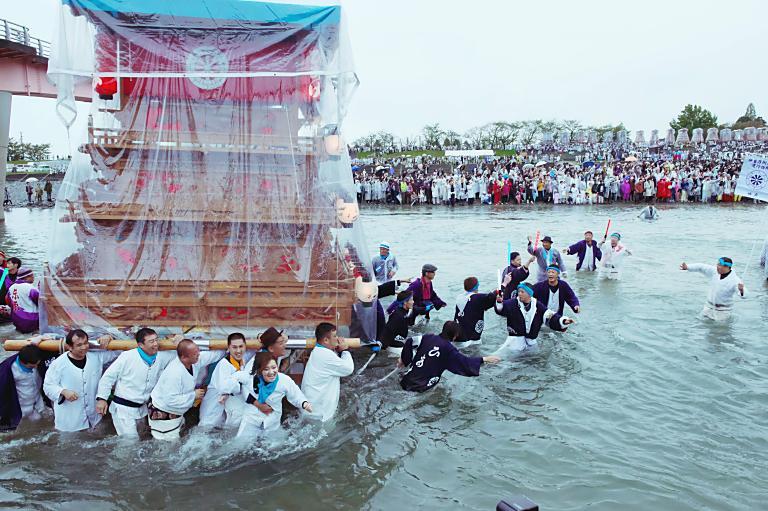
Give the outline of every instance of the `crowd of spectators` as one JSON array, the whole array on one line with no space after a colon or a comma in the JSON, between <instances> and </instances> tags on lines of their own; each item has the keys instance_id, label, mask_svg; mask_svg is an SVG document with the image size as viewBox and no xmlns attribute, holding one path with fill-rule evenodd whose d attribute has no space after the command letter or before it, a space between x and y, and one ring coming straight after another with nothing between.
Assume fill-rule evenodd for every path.
<instances>
[{"instance_id":1,"label":"crowd of spectators","mask_svg":"<svg viewBox=\"0 0 768 511\"><path fill-rule=\"evenodd\" d=\"M664 147L650 148L626 144L578 144L560 147L553 145L523 148L513 156L451 157L412 156L388 160L356 160L352 167L359 203L415 205L419 204L446 205L549 203L556 204L597 204L619 202L733 202L741 200L734 193L744 154L765 152L768 147L767 141L738 142L692 146L677 149Z\"/></svg>"}]
</instances>

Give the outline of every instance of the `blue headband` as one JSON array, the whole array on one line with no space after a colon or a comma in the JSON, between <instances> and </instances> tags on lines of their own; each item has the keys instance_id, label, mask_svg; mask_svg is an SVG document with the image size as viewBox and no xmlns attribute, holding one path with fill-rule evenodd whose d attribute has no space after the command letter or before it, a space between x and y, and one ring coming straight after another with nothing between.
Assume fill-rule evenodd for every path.
<instances>
[{"instance_id":1,"label":"blue headband","mask_svg":"<svg viewBox=\"0 0 768 511\"><path fill-rule=\"evenodd\" d=\"M551 265L546 268L546 271L553 270L557 272L559 275L561 272L561 271L558 266Z\"/></svg>"},{"instance_id":2,"label":"blue headband","mask_svg":"<svg viewBox=\"0 0 768 511\"><path fill-rule=\"evenodd\" d=\"M479 289L479 280L478 283L469 291L473 292L477 292Z\"/></svg>"},{"instance_id":3,"label":"blue headband","mask_svg":"<svg viewBox=\"0 0 768 511\"><path fill-rule=\"evenodd\" d=\"M621 239L621 235L618 233L615 232L611 234L611 238L612 237L618 238L616 239L619 240Z\"/></svg>"},{"instance_id":4,"label":"blue headband","mask_svg":"<svg viewBox=\"0 0 768 511\"><path fill-rule=\"evenodd\" d=\"M525 290L530 296L533 296L533 291L531 287L524 283L520 283L517 287L518 290L521 289Z\"/></svg>"},{"instance_id":5,"label":"blue headband","mask_svg":"<svg viewBox=\"0 0 768 511\"><path fill-rule=\"evenodd\" d=\"M733 266L733 263L731 262L726 261L722 258L721 257L718 261L719 264L723 266L729 267L729 268Z\"/></svg>"}]
</instances>

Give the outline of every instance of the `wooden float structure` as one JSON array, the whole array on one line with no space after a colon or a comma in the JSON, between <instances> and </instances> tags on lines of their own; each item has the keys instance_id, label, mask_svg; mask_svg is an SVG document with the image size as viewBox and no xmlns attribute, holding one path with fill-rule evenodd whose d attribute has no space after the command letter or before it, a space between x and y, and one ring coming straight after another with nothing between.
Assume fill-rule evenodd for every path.
<instances>
[{"instance_id":1,"label":"wooden float structure","mask_svg":"<svg viewBox=\"0 0 768 511\"><path fill-rule=\"evenodd\" d=\"M202 10L195 2L150 4L144 1L61 0L75 17L84 17L95 29L94 107L80 152L88 157L90 168L77 168L59 202L59 223L70 225L79 248L54 258L45 268L41 286L41 330L60 331L86 326L126 330L145 325L174 332L188 328L251 331L276 326L304 339L320 321L349 327L361 285L373 280L357 223L359 216L348 159L338 128L343 116L341 52L340 7L233 0Z\"/></svg>"}]
</instances>

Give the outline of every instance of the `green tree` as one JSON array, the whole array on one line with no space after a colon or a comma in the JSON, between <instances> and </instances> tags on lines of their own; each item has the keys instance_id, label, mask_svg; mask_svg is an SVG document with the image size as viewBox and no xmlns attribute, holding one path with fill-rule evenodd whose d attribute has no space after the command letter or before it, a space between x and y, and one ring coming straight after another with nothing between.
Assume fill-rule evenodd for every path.
<instances>
[{"instance_id":1,"label":"green tree","mask_svg":"<svg viewBox=\"0 0 768 511\"><path fill-rule=\"evenodd\" d=\"M431 149L438 150L442 148L441 140L445 138L445 131L440 128L439 124L427 125L422 129L422 135L424 139L424 143L427 149Z\"/></svg>"},{"instance_id":2,"label":"green tree","mask_svg":"<svg viewBox=\"0 0 768 511\"><path fill-rule=\"evenodd\" d=\"M688 129L689 135L696 128L701 128L705 130L711 127L716 127L718 124L716 116L709 111L698 105L694 105L688 104L681 112L678 117L670 122L670 127L676 130L684 128Z\"/></svg>"}]
</instances>

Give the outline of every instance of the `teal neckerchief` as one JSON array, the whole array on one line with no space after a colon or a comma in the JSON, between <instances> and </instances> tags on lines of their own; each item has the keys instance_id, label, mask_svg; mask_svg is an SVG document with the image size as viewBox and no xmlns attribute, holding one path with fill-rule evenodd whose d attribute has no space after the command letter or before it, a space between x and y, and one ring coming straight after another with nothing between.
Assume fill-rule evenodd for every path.
<instances>
[{"instance_id":1,"label":"teal neckerchief","mask_svg":"<svg viewBox=\"0 0 768 511\"><path fill-rule=\"evenodd\" d=\"M2 276L0 276L0 288L1 288L6 280L7 277L9 272L8 268L5 268L3 271Z\"/></svg>"},{"instance_id":2,"label":"teal neckerchief","mask_svg":"<svg viewBox=\"0 0 768 511\"><path fill-rule=\"evenodd\" d=\"M271 383L266 383L261 375L258 376L259 385L258 383L258 402L263 404L275 390L279 377L279 373Z\"/></svg>"},{"instance_id":3,"label":"teal neckerchief","mask_svg":"<svg viewBox=\"0 0 768 511\"><path fill-rule=\"evenodd\" d=\"M16 364L23 372L28 374L33 372L35 368L29 368L24 365L21 363L19 358L17 357L15 361Z\"/></svg>"},{"instance_id":4,"label":"teal neckerchief","mask_svg":"<svg viewBox=\"0 0 768 511\"><path fill-rule=\"evenodd\" d=\"M144 352L141 347L137 347L138 352L141 358L147 365L151 367L154 363L157 357L157 354L151 356Z\"/></svg>"}]
</instances>

